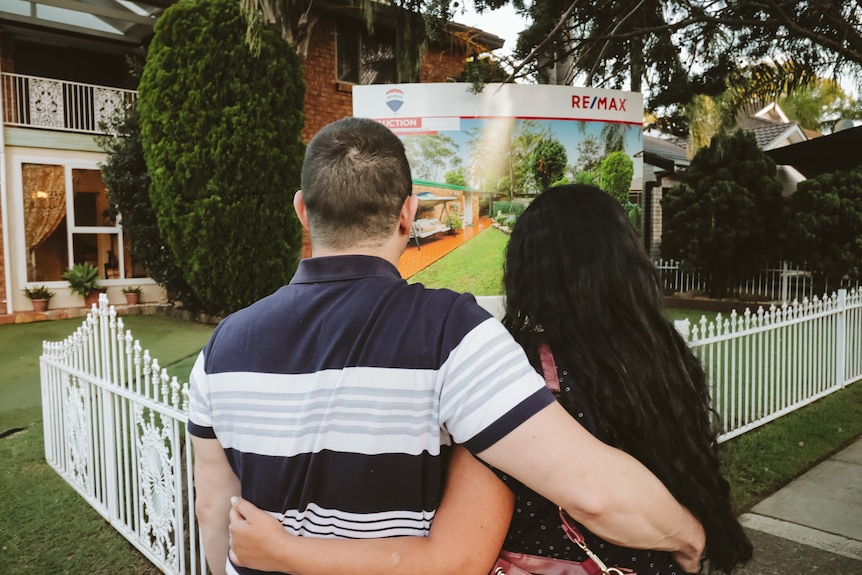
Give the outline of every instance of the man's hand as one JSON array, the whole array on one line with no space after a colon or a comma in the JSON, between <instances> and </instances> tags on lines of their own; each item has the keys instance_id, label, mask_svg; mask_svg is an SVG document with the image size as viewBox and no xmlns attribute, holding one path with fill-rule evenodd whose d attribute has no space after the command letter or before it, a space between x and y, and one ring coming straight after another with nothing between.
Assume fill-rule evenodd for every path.
<instances>
[{"instance_id":1,"label":"man's hand","mask_svg":"<svg viewBox=\"0 0 862 575\"><path fill-rule=\"evenodd\" d=\"M285 555L277 552L285 550L291 536L285 532L281 523L271 515L260 509L253 504L239 497L232 497L230 515L230 559L234 564L264 571L284 571Z\"/></svg>"}]
</instances>

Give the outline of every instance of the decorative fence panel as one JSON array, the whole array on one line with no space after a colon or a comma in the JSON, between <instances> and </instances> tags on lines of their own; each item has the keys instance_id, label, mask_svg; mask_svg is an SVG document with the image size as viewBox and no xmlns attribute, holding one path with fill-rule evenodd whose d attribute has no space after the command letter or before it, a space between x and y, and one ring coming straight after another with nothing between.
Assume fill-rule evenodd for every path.
<instances>
[{"instance_id":1,"label":"decorative fence panel","mask_svg":"<svg viewBox=\"0 0 862 575\"><path fill-rule=\"evenodd\" d=\"M862 290L856 289L849 291L842 289L830 296L764 308L739 314L734 310L728 318L718 315L712 323L705 319L691 327L686 319L676 324L701 362L707 374L713 406L719 417L720 441L724 441L764 424L816 400L862 377Z\"/></svg>"},{"instance_id":2,"label":"decorative fence panel","mask_svg":"<svg viewBox=\"0 0 862 575\"><path fill-rule=\"evenodd\" d=\"M73 335L61 342L44 342L40 361L46 461L95 509L162 571L169 574L206 574L199 531L195 524L190 439L185 432L187 404L187 383L181 387L176 378L169 380L168 375L123 325L103 293L98 307L94 307Z\"/></svg>"},{"instance_id":3,"label":"decorative fence panel","mask_svg":"<svg viewBox=\"0 0 862 575\"><path fill-rule=\"evenodd\" d=\"M54 79L16 74L4 73L0 75L0 98L3 104L3 121L8 125L97 134L105 133L100 123L109 121L118 110L128 110L134 103L137 97L137 91L117 88L84 84Z\"/></svg>"}]
</instances>

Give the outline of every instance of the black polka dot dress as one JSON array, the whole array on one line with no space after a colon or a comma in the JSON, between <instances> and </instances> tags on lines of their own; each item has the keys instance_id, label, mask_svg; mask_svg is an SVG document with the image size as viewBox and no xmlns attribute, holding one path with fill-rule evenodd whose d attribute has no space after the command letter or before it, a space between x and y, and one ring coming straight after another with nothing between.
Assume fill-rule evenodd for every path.
<instances>
[{"instance_id":1,"label":"black polka dot dress","mask_svg":"<svg viewBox=\"0 0 862 575\"><path fill-rule=\"evenodd\" d=\"M567 538L561 527L561 522L557 506L528 488L514 478L495 470L498 475L514 493L516 498L513 517L503 549L510 551L575 561L584 561L586 556L581 549ZM608 567L628 568L640 575L684 575L685 571L675 564L668 552L638 550L621 547L605 541L578 524L589 548L604 561ZM594 414L586 393L576 383L565 368L558 366L558 375L560 382L560 397L564 398L563 405L578 406L572 415L591 433L602 439L595 422Z\"/></svg>"}]
</instances>

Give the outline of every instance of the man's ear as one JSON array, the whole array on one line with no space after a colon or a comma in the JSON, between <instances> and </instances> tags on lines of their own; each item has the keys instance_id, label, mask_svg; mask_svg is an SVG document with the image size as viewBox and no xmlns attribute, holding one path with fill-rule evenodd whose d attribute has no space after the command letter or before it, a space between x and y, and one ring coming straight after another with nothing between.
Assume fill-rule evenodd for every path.
<instances>
[{"instance_id":1,"label":"man's ear","mask_svg":"<svg viewBox=\"0 0 862 575\"><path fill-rule=\"evenodd\" d=\"M417 210L418 206L418 197L414 195L410 195L404 201L399 218L399 233L405 236L410 234Z\"/></svg>"},{"instance_id":2,"label":"man's ear","mask_svg":"<svg viewBox=\"0 0 862 575\"><path fill-rule=\"evenodd\" d=\"M308 223L308 219L305 202L302 196L302 191L298 190L294 195L293 204L294 208L299 220L305 229L309 229Z\"/></svg>"}]
</instances>

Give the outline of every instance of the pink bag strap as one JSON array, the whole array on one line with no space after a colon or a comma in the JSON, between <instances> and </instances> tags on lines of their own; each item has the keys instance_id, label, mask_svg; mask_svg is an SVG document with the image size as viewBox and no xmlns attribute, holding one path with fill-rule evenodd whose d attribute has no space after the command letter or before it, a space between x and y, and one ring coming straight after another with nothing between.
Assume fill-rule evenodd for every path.
<instances>
[{"instance_id":1,"label":"pink bag strap","mask_svg":"<svg viewBox=\"0 0 862 575\"><path fill-rule=\"evenodd\" d=\"M559 512L562 523L562 528L569 539L577 545L600 570L600 573L604 575L635 575L635 572L627 568L607 567L604 563L587 545L583 535L574 523L571 517L560 507Z\"/></svg>"},{"instance_id":2,"label":"pink bag strap","mask_svg":"<svg viewBox=\"0 0 862 575\"><path fill-rule=\"evenodd\" d=\"M547 387L556 393L560 391L560 384L557 373L557 369L553 354L551 350L547 344L541 343L539 346L539 351L542 370Z\"/></svg>"}]
</instances>

